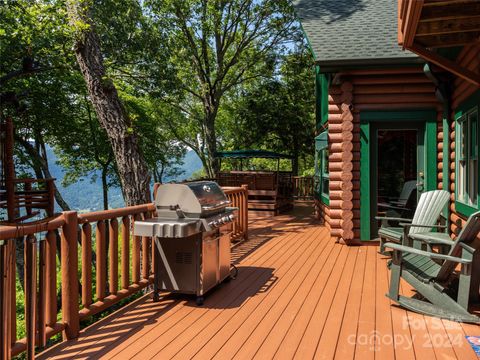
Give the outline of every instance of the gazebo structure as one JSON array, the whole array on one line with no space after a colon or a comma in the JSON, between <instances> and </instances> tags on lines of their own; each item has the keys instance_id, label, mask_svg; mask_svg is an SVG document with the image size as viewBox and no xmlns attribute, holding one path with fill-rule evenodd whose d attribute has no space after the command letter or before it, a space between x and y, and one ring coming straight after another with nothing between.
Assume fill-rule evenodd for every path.
<instances>
[{"instance_id":1,"label":"gazebo structure","mask_svg":"<svg viewBox=\"0 0 480 360\"><path fill-rule=\"evenodd\" d=\"M262 150L236 150L234 151L225 151L216 153L216 157L220 159L233 159L238 161L239 169L224 172L220 171L217 175L217 180L221 186L235 186L248 185L248 196L249 212L253 212L258 215L277 215L282 212L289 210L293 207L293 192L292 171L280 171L280 160L285 159L292 160L292 156L275 152ZM254 159L269 159L276 160L276 170L244 170L245 160Z\"/></svg>"},{"instance_id":2,"label":"gazebo structure","mask_svg":"<svg viewBox=\"0 0 480 360\"><path fill-rule=\"evenodd\" d=\"M40 210L44 210L47 218L54 215L54 179L16 178L14 163L14 128L12 119L8 117L0 122L0 161L1 165L0 182L0 208L2 212L0 221L10 223L19 223L40 215Z\"/></svg>"}]
</instances>

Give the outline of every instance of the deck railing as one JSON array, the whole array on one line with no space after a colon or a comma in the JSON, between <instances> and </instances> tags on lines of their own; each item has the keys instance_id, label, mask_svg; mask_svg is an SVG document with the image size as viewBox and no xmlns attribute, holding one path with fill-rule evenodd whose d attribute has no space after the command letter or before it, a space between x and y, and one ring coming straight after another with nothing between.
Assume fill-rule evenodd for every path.
<instances>
[{"instance_id":1,"label":"deck railing","mask_svg":"<svg viewBox=\"0 0 480 360\"><path fill-rule=\"evenodd\" d=\"M293 182L293 195L294 199L299 200L309 200L313 199L314 195L314 177L300 177L296 176L292 178Z\"/></svg>"},{"instance_id":2,"label":"deck railing","mask_svg":"<svg viewBox=\"0 0 480 360\"><path fill-rule=\"evenodd\" d=\"M232 235L232 240L237 240L241 239L248 240L248 185L243 185L240 187L224 187L222 188L227 196L231 202L231 206L239 208L237 216L233 222Z\"/></svg>"},{"instance_id":3,"label":"deck railing","mask_svg":"<svg viewBox=\"0 0 480 360\"><path fill-rule=\"evenodd\" d=\"M80 321L107 309L121 300L142 290L153 281L153 250L151 238L132 236L131 232L133 221L153 216L155 209L153 203L117 209L82 214L72 211L65 212L54 218L31 224L8 226L0 226L0 359L8 359L22 352L27 352L27 358L33 359L35 347L43 348L51 337L62 332L64 339L77 338L80 328ZM26 337L17 340L17 335L16 270L16 245L23 241L25 270L24 275L24 300ZM247 203L248 191L246 187L224 189L233 206L239 207L239 215L233 225L233 239L248 238L248 208Z\"/></svg>"},{"instance_id":4,"label":"deck railing","mask_svg":"<svg viewBox=\"0 0 480 360\"><path fill-rule=\"evenodd\" d=\"M51 220L28 225L6 226L0 227L0 317L1 359L7 359L26 350L28 358L33 358L35 346L44 347L49 338L63 331L64 340L78 337L81 320L104 310L123 299L145 288L152 280L151 239L144 237L131 237L131 224L137 219L149 217L154 210L153 204L148 204L85 214L78 214L73 211L66 212ZM16 339L17 320L16 315L16 273L15 258L17 241L23 241L25 270L24 277L25 298L24 302L26 338ZM61 305L57 304L57 276L61 276ZM79 261L79 241L81 245L81 261ZM57 251L61 266L57 267Z\"/></svg>"},{"instance_id":5,"label":"deck railing","mask_svg":"<svg viewBox=\"0 0 480 360\"><path fill-rule=\"evenodd\" d=\"M20 178L13 180L13 194L6 191L0 191L0 208L7 209L12 203L12 208L15 214L16 221L22 221L36 216L40 212L34 212L35 209L43 209L50 217L54 212L54 197L55 187L54 183L55 179L33 179L29 178L25 179Z\"/></svg>"}]
</instances>

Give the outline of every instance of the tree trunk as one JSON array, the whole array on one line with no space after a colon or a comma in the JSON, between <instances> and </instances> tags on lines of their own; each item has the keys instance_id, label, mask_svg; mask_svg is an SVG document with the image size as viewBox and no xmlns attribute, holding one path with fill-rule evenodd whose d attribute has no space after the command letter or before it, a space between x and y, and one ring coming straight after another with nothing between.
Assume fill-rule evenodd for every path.
<instances>
[{"instance_id":1,"label":"tree trunk","mask_svg":"<svg viewBox=\"0 0 480 360\"><path fill-rule=\"evenodd\" d=\"M107 175L108 169L105 167L103 167L102 170L102 177L101 175L102 180L102 184L103 200L103 204L104 210L108 210L108 186Z\"/></svg>"},{"instance_id":2,"label":"tree trunk","mask_svg":"<svg viewBox=\"0 0 480 360\"><path fill-rule=\"evenodd\" d=\"M125 200L127 205L135 205L150 202L150 176L146 164L139 147L137 135L133 131L131 122L119 98L116 88L111 79L107 79L103 61L99 38L96 33L85 1L68 0L67 7L70 24L77 28L75 50L77 61L87 86L91 101L101 125L105 129L113 150ZM85 24L79 28L78 24Z\"/></svg>"},{"instance_id":3,"label":"tree trunk","mask_svg":"<svg viewBox=\"0 0 480 360\"><path fill-rule=\"evenodd\" d=\"M207 161L208 165L205 169L209 178L215 178L217 174L220 170L220 164L219 160L215 156L217 149L217 143L215 127L215 120L217 111L215 110L213 113L207 114L205 121L205 129L207 154L208 156Z\"/></svg>"}]
</instances>

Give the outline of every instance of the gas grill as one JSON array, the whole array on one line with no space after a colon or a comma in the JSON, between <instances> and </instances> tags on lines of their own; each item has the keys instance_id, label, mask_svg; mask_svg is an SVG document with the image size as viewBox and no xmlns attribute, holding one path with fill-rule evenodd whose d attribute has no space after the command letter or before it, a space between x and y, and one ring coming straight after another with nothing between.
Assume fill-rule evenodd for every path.
<instances>
[{"instance_id":1,"label":"gas grill","mask_svg":"<svg viewBox=\"0 0 480 360\"><path fill-rule=\"evenodd\" d=\"M204 294L217 285L230 278L230 232L227 225L234 221L237 208L229 207L230 202L217 183L209 181L199 181L182 184L166 184L159 186L155 197L156 217L141 221L135 221L133 231L134 236L145 236L154 238L155 249L154 254L155 259L154 284L154 301L158 300L160 290L195 295L198 306L203 304Z\"/></svg>"}]
</instances>

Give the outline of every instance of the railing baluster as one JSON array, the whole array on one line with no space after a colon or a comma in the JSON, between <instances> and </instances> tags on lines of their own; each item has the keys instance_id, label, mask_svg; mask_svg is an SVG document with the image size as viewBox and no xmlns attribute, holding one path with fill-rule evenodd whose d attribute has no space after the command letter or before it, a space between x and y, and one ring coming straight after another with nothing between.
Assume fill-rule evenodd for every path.
<instances>
[{"instance_id":1,"label":"railing baluster","mask_svg":"<svg viewBox=\"0 0 480 360\"><path fill-rule=\"evenodd\" d=\"M39 244L39 274L38 295L37 320L38 342L38 346L45 347L46 343L46 298L47 294L46 289L46 284L47 280L46 275L46 239L42 239Z\"/></svg>"},{"instance_id":2,"label":"railing baluster","mask_svg":"<svg viewBox=\"0 0 480 360\"><path fill-rule=\"evenodd\" d=\"M0 296L0 339L3 339L0 342L0 359L5 360L10 358L11 341L10 340L11 334L10 317L9 296ZM13 241L8 239L5 243L0 243L0 294L8 294L12 291L8 275L9 271L10 253L11 245L8 243Z\"/></svg>"},{"instance_id":3,"label":"railing baluster","mask_svg":"<svg viewBox=\"0 0 480 360\"><path fill-rule=\"evenodd\" d=\"M106 293L106 276L107 268L106 270L107 260L106 253L105 222L102 220L97 222L96 235L96 252L97 250L96 259L96 296L98 300L104 300Z\"/></svg>"},{"instance_id":4,"label":"railing baluster","mask_svg":"<svg viewBox=\"0 0 480 360\"><path fill-rule=\"evenodd\" d=\"M10 252L10 262L9 267L10 265L9 277L10 283L9 285L11 290L10 299L10 324L11 328L10 333L10 343L12 347L15 343L17 339L16 330L17 332L16 313L16 262L15 258L16 254L16 243L17 239L12 239L10 242L11 249Z\"/></svg>"},{"instance_id":5,"label":"railing baluster","mask_svg":"<svg viewBox=\"0 0 480 360\"><path fill-rule=\"evenodd\" d=\"M62 228L61 249L62 294L62 311L63 321L65 325L64 334L64 338L69 339L77 338L79 331L79 315L78 292L78 257L77 228L78 222L77 213L73 211L68 211L63 213L65 223Z\"/></svg>"},{"instance_id":6,"label":"railing baluster","mask_svg":"<svg viewBox=\"0 0 480 360\"><path fill-rule=\"evenodd\" d=\"M132 253L132 282L135 283L139 283L140 281L140 249L141 237L139 236L133 236ZM135 216L135 220L141 220L141 218L138 214L136 215Z\"/></svg>"},{"instance_id":7,"label":"railing baluster","mask_svg":"<svg viewBox=\"0 0 480 360\"><path fill-rule=\"evenodd\" d=\"M87 307L92 304L92 248L91 227L90 223L85 223L82 227L81 241L82 251L82 303L83 307Z\"/></svg>"},{"instance_id":8,"label":"railing baluster","mask_svg":"<svg viewBox=\"0 0 480 360\"><path fill-rule=\"evenodd\" d=\"M37 263L36 254L36 239L34 235L28 235L26 238L24 250L24 259L25 271L24 275L25 293L25 323L27 343L27 359L34 359L35 351L35 311L37 286L36 281L36 267Z\"/></svg>"},{"instance_id":9,"label":"railing baluster","mask_svg":"<svg viewBox=\"0 0 480 360\"><path fill-rule=\"evenodd\" d=\"M128 216L124 216L122 219L122 258L121 262L122 266L121 276L122 286L123 289L128 289L130 283L129 278L129 261L130 252L129 254L130 242L130 220Z\"/></svg>"},{"instance_id":10,"label":"railing baluster","mask_svg":"<svg viewBox=\"0 0 480 360\"><path fill-rule=\"evenodd\" d=\"M45 269L47 281L46 282L46 322L47 326L53 327L57 320L57 294L56 277L57 273L56 264L56 253L57 249L56 240L56 235L54 231L48 231L46 238L46 251L47 255L46 262L46 269Z\"/></svg>"},{"instance_id":11,"label":"railing baluster","mask_svg":"<svg viewBox=\"0 0 480 360\"><path fill-rule=\"evenodd\" d=\"M118 288L118 222L116 218L110 219L110 228L109 235L110 239L109 244L109 267L110 279L109 290L110 294L117 294Z\"/></svg>"}]
</instances>

